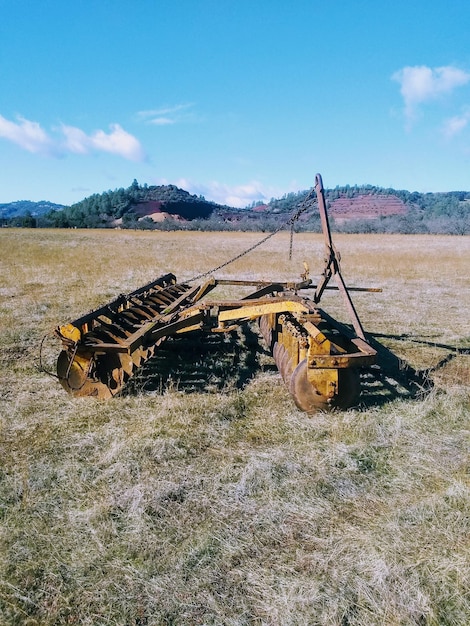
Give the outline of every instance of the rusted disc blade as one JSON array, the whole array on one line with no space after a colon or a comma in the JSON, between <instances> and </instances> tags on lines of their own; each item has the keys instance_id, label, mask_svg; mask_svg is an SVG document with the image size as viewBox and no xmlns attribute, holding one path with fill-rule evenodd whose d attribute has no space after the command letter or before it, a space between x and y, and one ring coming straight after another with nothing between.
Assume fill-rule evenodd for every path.
<instances>
[{"instance_id":1,"label":"rusted disc blade","mask_svg":"<svg viewBox=\"0 0 470 626\"><path fill-rule=\"evenodd\" d=\"M298 408L310 414L314 413L320 409L326 409L329 407L327 398L320 394L310 383L307 378L307 362L305 358L298 365L293 372L290 379L289 390L293 397Z\"/></svg>"},{"instance_id":2,"label":"rusted disc blade","mask_svg":"<svg viewBox=\"0 0 470 626\"><path fill-rule=\"evenodd\" d=\"M116 353L106 353L106 354L98 356L96 364L96 377L103 385L107 386L109 393L113 396L120 392L124 383L124 371L121 365L120 355Z\"/></svg>"},{"instance_id":3,"label":"rusted disc blade","mask_svg":"<svg viewBox=\"0 0 470 626\"><path fill-rule=\"evenodd\" d=\"M285 383L289 381L290 375L288 364L290 360L290 356L286 348L282 344L276 343L275 348L275 352L274 356L276 363L276 365Z\"/></svg>"},{"instance_id":4,"label":"rusted disc blade","mask_svg":"<svg viewBox=\"0 0 470 626\"><path fill-rule=\"evenodd\" d=\"M156 307L155 306L151 306L151 302L144 302L139 308L146 312L150 315L150 318L154 318L158 313L158 311Z\"/></svg>"},{"instance_id":5,"label":"rusted disc blade","mask_svg":"<svg viewBox=\"0 0 470 626\"><path fill-rule=\"evenodd\" d=\"M148 307L140 306L138 307L134 307L132 308L132 312L136 315L142 320L149 319L151 319L155 316L146 308Z\"/></svg>"},{"instance_id":6,"label":"rusted disc blade","mask_svg":"<svg viewBox=\"0 0 470 626\"><path fill-rule=\"evenodd\" d=\"M133 362L136 367L140 367L140 366L142 362L142 353L140 349L136 349L132 354L131 357Z\"/></svg>"},{"instance_id":7,"label":"rusted disc blade","mask_svg":"<svg viewBox=\"0 0 470 626\"><path fill-rule=\"evenodd\" d=\"M94 397L101 400L106 400L112 398L114 394L111 391L108 386L103 383L99 381L91 381L87 380L84 385L81 389L77 391L75 390L71 392L73 396L78 397Z\"/></svg>"},{"instance_id":8,"label":"rusted disc blade","mask_svg":"<svg viewBox=\"0 0 470 626\"><path fill-rule=\"evenodd\" d=\"M293 369L292 360L289 354L286 350L280 361L279 366L278 365L282 377L285 383L289 384Z\"/></svg>"},{"instance_id":9,"label":"rusted disc blade","mask_svg":"<svg viewBox=\"0 0 470 626\"><path fill-rule=\"evenodd\" d=\"M134 310L128 309L124 311L122 311L119 315L119 320L123 320L124 319L130 322L131 323L136 323L138 324L141 320L141 316L137 314Z\"/></svg>"},{"instance_id":10,"label":"rusted disc blade","mask_svg":"<svg viewBox=\"0 0 470 626\"><path fill-rule=\"evenodd\" d=\"M128 377L132 376L134 365L132 359L129 354L125 353L120 353L119 356L121 366L123 370L127 376Z\"/></svg>"},{"instance_id":11,"label":"rusted disc blade","mask_svg":"<svg viewBox=\"0 0 470 626\"><path fill-rule=\"evenodd\" d=\"M88 362L82 360L80 362L73 358L71 362L71 356L64 350L60 352L57 363L57 374L63 386L67 389L71 391L75 389L80 389L84 384L87 378L87 369Z\"/></svg>"},{"instance_id":12,"label":"rusted disc blade","mask_svg":"<svg viewBox=\"0 0 470 626\"><path fill-rule=\"evenodd\" d=\"M142 358L144 362L149 358L152 356L150 348L142 348L141 351L141 358Z\"/></svg>"},{"instance_id":13,"label":"rusted disc blade","mask_svg":"<svg viewBox=\"0 0 470 626\"><path fill-rule=\"evenodd\" d=\"M115 390L119 390L122 386L124 382L124 372L121 367L117 367L112 369L111 374L108 385L110 388L112 394Z\"/></svg>"},{"instance_id":14,"label":"rusted disc blade","mask_svg":"<svg viewBox=\"0 0 470 626\"><path fill-rule=\"evenodd\" d=\"M70 358L66 351L62 351L59 355L57 363L57 373L61 384L68 393L76 397L91 396L103 399L111 398L113 395L108 387L100 381L95 381L87 379L88 373L88 368L85 359L81 358L78 360L74 359L70 365Z\"/></svg>"},{"instance_id":15,"label":"rusted disc blade","mask_svg":"<svg viewBox=\"0 0 470 626\"><path fill-rule=\"evenodd\" d=\"M269 349L271 346L271 329L270 331L268 320L266 316L262 316L260 319L259 324L261 333Z\"/></svg>"},{"instance_id":16,"label":"rusted disc blade","mask_svg":"<svg viewBox=\"0 0 470 626\"><path fill-rule=\"evenodd\" d=\"M347 408L356 404L360 393L360 382L358 370L351 368L347 368L338 370L338 393L332 398L328 398L323 395L308 381L307 374L307 362L305 358L295 369L292 374L290 381L289 389L297 406L302 410L310 414L322 409L326 410L334 408Z\"/></svg>"},{"instance_id":17,"label":"rusted disc blade","mask_svg":"<svg viewBox=\"0 0 470 626\"><path fill-rule=\"evenodd\" d=\"M279 342L275 342L273 347L272 354L273 352L273 357L277 365L280 359L280 352L283 351L283 347Z\"/></svg>"}]
</instances>

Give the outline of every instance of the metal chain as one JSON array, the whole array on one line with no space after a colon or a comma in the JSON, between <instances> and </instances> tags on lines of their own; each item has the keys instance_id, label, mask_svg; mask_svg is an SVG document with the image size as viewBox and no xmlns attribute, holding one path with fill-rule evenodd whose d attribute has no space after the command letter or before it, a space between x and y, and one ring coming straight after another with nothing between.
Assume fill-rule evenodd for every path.
<instances>
[{"instance_id":1,"label":"metal chain","mask_svg":"<svg viewBox=\"0 0 470 626\"><path fill-rule=\"evenodd\" d=\"M43 372L50 376L55 378L60 379L59 376L58 376L51 372L47 370L43 364L43 361L42 356L44 343L47 338L53 335L51 334L53 333L46 333L48 334L44 335L42 339L40 344L39 355L39 368L38 366L39 371Z\"/></svg>"},{"instance_id":2,"label":"metal chain","mask_svg":"<svg viewBox=\"0 0 470 626\"><path fill-rule=\"evenodd\" d=\"M184 282L189 283L205 278L210 275L231 264L254 250L263 244L287 226L291 224L291 233L293 232L294 223L299 219L300 215L308 209L311 203L312 198L316 195L314 187L312 189L301 204L299 208L284 222L276 229L261 240L229 260L210 270L195 276ZM290 252L289 258L291 258L292 250L292 233L291 235Z\"/></svg>"},{"instance_id":3,"label":"metal chain","mask_svg":"<svg viewBox=\"0 0 470 626\"><path fill-rule=\"evenodd\" d=\"M289 261L291 261L292 257L293 248L294 228L294 222L292 222L290 231L290 235L289 254Z\"/></svg>"}]
</instances>

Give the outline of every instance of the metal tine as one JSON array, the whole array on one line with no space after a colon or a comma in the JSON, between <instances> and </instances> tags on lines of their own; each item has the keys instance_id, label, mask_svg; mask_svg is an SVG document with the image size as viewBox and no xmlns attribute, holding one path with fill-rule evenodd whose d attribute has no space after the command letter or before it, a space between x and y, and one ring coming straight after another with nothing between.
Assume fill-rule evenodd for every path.
<instances>
[{"instance_id":1,"label":"metal tine","mask_svg":"<svg viewBox=\"0 0 470 626\"><path fill-rule=\"evenodd\" d=\"M107 330L114 333L118 332L119 333L123 335L123 338L127 338L131 333L131 332L123 328L118 324L114 323L113 324L100 320L100 326L104 327Z\"/></svg>"}]
</instances>

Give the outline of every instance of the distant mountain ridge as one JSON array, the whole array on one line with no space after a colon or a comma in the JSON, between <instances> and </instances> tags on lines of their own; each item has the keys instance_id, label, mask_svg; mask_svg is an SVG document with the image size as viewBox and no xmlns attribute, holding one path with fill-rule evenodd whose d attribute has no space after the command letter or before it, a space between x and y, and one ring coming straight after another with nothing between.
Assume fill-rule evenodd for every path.
<instances>
[{"instance_id":1,"label":"distant mountain ridge","mask_svg":"<svg viewBox=\"0 0 470 626\"><path fill-rule=\"evenodd\" d=\"M30 214L35 217L44 215L50 212L64 209L65 205L58 204L43 200L37 202L25 200L21 200L0 204L0 218L4 218L8 219L12 217L25 216L23 215Z\"/></svg>"},{"instance_id":2,"label":"distant mountain ridge","mask_svg":"<svg viewBox=\"0 0 470 626\"><path fill-rule=\"evenodd\" d=\"M302 206L309 194L309 190L289 193L278 199L273 198L268 202L257 201L242 209L221 205L190 193L173 185L141 186L135 179L131 186L90 196L70 206L64 206L45 201L38 202L20 201L0 205L0 217L4 226L80 228L146 228L216 230L275 230L288 223L290 216ZM344 232L387 232L469 234L470 230L470 191L424 193L365 185L345 186L325 190L325 197L333 227ZM309 201L309 209L302 213L295 226L298 230L317 231L321 228L316 201Z\"/></svg>"}]
</instances>

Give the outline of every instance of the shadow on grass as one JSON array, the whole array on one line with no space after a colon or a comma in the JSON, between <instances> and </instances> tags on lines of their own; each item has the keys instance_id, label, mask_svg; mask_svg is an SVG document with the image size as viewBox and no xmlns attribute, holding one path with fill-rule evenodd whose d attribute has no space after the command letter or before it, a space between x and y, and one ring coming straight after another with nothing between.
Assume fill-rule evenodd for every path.
<instances>
[{"instance_id":1,"label":"shadow on grass","mask_svg":"<svg viewBox=\"0 0 470 626\"><path fill-rule=\"evenodd\" d=\"M388 348L376 340L374 335L366 335L367 341L377 352L377 364L368 369L361 372L361 406L365 407L380 406L399 398L408 399L421 399L430 393L434 385L428 369L417 370L396 355Z\"/></svg>"},{"instance_id":2,"label":"shadow on grass","mask_svg":"<svg viewBox=\"0 0 470 626\"><path fill-rule=\"evenodd\" d=\"M394 335L376 333L366 335L367 340L377 352L377 364L361 375L362 389L361 405L367 407L381 405L398 398L423 399L434 389L433 374L447 365L457 356L470 354L470 348L461 348L454 346L415 338L408 334ZM397 341L403 341L450 351L431 368L417 370L376 339L391 339Z\"/></svg>"},{"instance_id":3,"label":"shadow on grass","mask_svg":"<svg viewBox=\"0 0 470 626\"><path fill-rule=\"evenodd\" d=\"M186 393L197 392L201 393L218 391L229 388L242 389L258 372L268 369L260 364L260 355L266 354L258 334L247 324L237 330L229 333L215 333L193 332L171 337L159 347L154 356L130 380L123 391L123 395L134 395L138 393L156 391L161 393L170 388L177 389Z\"/></svg>"},{"instance_id":4,"label":"shadow on grass","mask_svg":"<svg viewBox=\"0 0 470 626\"><path fill-rule=\"evenodd\" d=\"M255 326L245 325L230 333L213 333L195 332L171 337L159 347L155 355L136 373L123 390L123 395L136 395L140 393L157 392L162 393L169 389L177 389L186 393L207 393L230 389L241 389L260 371L278 371L272 359L266 358L269 354ZM431 392L434 386L431 374L449 363L458 354L469 354L470 349L451 346L412 338L407 335L385 335L376 333L365 336L377 353L377 365L361 372L361 392L360 407L365 408L383 405L396 399L422 399ZM377 340L381 338L418 343L450 351L434 368L417 370Z\"/></svg>"}]
</instances>

